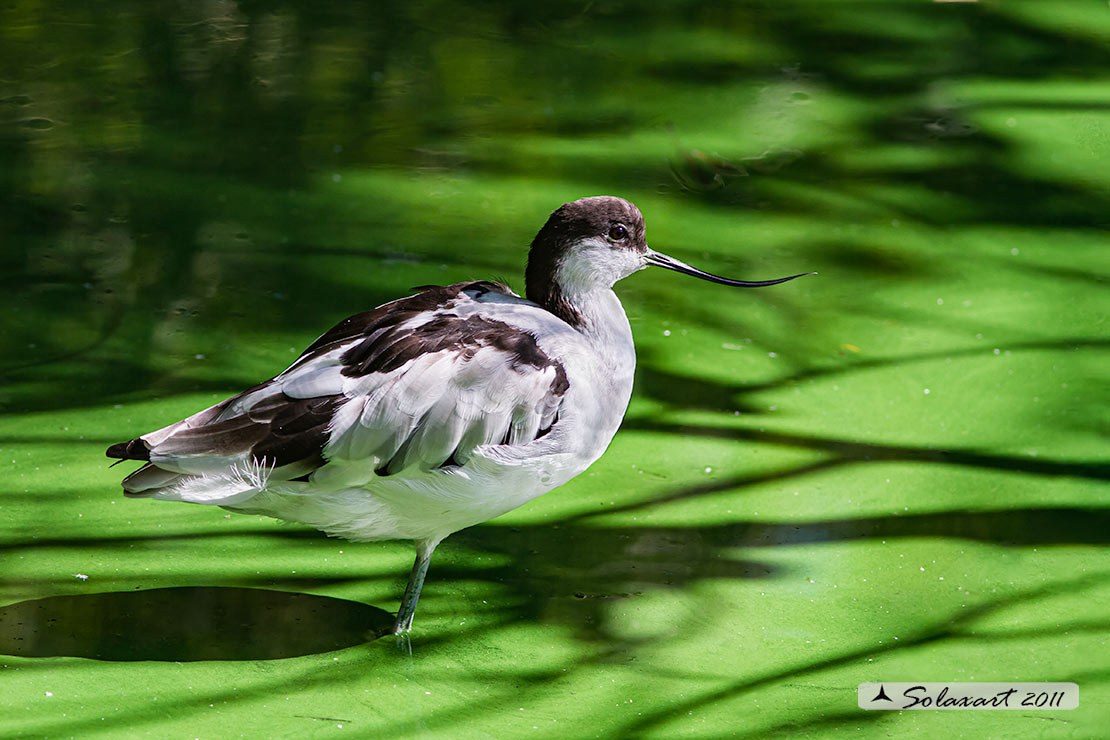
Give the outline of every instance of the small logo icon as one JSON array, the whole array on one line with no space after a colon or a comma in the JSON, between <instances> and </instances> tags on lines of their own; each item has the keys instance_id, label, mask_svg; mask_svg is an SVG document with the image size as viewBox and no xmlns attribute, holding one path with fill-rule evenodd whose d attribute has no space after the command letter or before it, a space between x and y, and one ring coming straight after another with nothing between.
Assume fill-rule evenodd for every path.
<instances>
[{"instance_id":1,"label":"small logo icon","mask_svg":"<svg viewBox=\"0 0 1110 740\"><path fill-rule=\"evenodd\" d=\"M884 686L880 683L879 691L877 695L871 701L877 701L881 700L889 702L894 701L886 695Z\"/></svg>"}]
</instances>

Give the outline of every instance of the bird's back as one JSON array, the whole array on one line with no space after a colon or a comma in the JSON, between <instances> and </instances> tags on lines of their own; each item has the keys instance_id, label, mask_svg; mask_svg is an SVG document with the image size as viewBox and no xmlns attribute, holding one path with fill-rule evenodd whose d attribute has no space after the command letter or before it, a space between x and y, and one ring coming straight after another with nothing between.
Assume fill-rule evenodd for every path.
<instances>
[{"instance_id":1,"label":"bird's back","mask_svg":"<svg viewBox=\"0 0 1110 740\"><path fill-rule=\"evenodd\" d=\"M346 319L318 338L287 370L269 380L175 424L109 448L108 456L148 462L123 481L127 495L214 504L304 520L273 509L265 500L291 496L328 498L331 493L360 489L394 498L427 493L433 497L467 490L466 475L494 485L507 464L538 479L524 500L559 485L589 465L605 448L583 451L573 448L580 435L560 433L561 423L599 426L594 376L581 335L556 317L498 283L481 281L423 288L418 293Z\"/></svg>"}]
</instances>

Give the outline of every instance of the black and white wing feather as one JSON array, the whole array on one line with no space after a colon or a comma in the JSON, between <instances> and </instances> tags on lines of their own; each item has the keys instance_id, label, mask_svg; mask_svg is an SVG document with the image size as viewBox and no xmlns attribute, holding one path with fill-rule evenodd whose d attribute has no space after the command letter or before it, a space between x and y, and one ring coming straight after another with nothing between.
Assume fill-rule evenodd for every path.
<instances>
[{"instance_id":1,"label":"black and white wing feather","mask_svg":"<svg viewBox=\"0 0 1110 740\"><path fill-rule=\"evenodd\" d=\"M366 484L377 476L465 465L478 446L491 444L524 445L546 434L557 421L562 400L569 386L564 368L540 349L533 335L498 318L515 310L539 310L498 283L480 282L425 288L419 293L344 320L314 342L287 370L270 380L177 423L109 448L109 457L145 460L149 463L125 479L123 488L131 495L170 495L196 477L227 478L252 488L251 475L271 481L309 481L324 489Z\"/></svg>"}]
</instances>

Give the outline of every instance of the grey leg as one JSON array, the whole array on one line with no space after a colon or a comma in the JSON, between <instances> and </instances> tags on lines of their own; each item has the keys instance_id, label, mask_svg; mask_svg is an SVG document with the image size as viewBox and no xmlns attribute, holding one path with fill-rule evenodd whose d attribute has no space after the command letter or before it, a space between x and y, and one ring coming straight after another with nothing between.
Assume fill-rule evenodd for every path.
<instances>
[{"instance_id":1,"label":"grey leg","mask_svg":"<svg viewBox=\"0 0 1110 740\"><path fill-rule=\"evenodd\" d=\"M417 554L395 623L394 634L404 634L410 631L417 604L432 554L439 541L430 542L419 542L415 543Z\"/></svg>"}]
</instances>

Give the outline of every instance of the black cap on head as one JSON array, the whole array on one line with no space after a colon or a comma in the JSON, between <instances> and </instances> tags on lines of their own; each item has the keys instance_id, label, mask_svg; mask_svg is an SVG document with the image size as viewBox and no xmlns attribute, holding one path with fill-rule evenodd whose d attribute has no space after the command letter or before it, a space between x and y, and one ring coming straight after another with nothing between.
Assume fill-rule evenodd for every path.
<instances>
[{"instance_id":1,"label":"black cap on head","mask_svg":"<svg viewBox=\"0 0 1110 740\"><path fill-rule=\"evenodd\" d=\"M642 253L647 251L644 220L640 210L627 200L612 196L593 196L565 203L553 212L532 242L526 272L526 298L548 309L573 326L578 326L582 317L565 299L554 279L558 260L572 244L591 237L608 238L615 248L625 247Z\"/></svg>"},{"instance_id":2,"label":"black cap on head","mask_svg":"<svg viewBox=\"0 0 1110 740\"><path fill-rule=\"evenodd\" d=\"M550 252L556 255L577 241L594 236L605 237L614 225L621 224L629 230L629 246L646 252L645 229L643 217L639 209L629 201L613 196L593 196L566 203L553 212L532 242L532 252ZM542 254L530 254L530 262L533 256L541 258Z\"/></svg>"}]
</instances>

